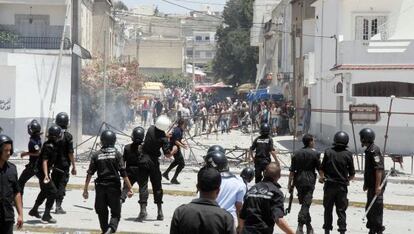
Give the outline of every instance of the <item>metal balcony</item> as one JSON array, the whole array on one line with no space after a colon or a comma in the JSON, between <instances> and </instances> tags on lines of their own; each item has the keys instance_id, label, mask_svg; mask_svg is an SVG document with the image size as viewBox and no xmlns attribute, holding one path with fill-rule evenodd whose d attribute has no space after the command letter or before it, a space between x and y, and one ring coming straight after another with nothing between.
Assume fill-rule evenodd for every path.
<instances>
[{"instance_id":1,"label":"metal balcony","mask_svg":"<svg viewBox=\"0 0 414 234\"><path fill-rule=\"evenodd\" d=\"M21 37L19 36L17 37L11 41L0 41L0 48L7 49L30 49L51 50L55 50L60 49L61 38L57 37ZM69 39L65 37L64 42L64 49L67 50L71 48L71 43Z\"/></svg>"}]
</instances>

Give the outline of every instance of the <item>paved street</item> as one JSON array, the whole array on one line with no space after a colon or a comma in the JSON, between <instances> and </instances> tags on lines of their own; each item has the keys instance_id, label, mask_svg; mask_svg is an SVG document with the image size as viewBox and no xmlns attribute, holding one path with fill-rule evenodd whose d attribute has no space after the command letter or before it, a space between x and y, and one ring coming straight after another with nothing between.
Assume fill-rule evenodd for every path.
<instances>
[{"instance_id":1,"label":"paved street","mask_svg":"<svg viewBox=\"0 0 414 234\"><path fill-rule=\"evenodd\" d=\"M68 191L63 206L69 213L65 215L54 215L58 222L56 225L45 225L27 214L33 203L38 192L37 181L34 177L27 185L24 198L25 224L25 232L30 233L42 232L59 233L92 233L100 231L97 216L93 210L94 194L91 186L90 198L85 201L81 195L88 163L81 161L78 165L78 175L71 177L68 187ZM139 224L134 220L138 214L137 194L123 205L122 218L118 231L125 233L168 233L169 225L174 209L180 205L187 203L196 197L195 190L197 167L193 157L188 160L189 164L180 176L181 185L172 185L167 181L163 179L163 188L165 193L164 202L164 208L165 220L161 222L155 220L156 208L152 201L152 197L150 195L149 220ZM412 176L407 175L397 178L393 178L388 185L385 196L385 201L387 209L384 216L387 229L386 233L411 233L414 229L414 180ZM366 233L362 219L365 200L365 194L362 190L362 174L358 174L356 181L352 182L349 191L350 207L348 211L348 221L349 233ZM203 149L201 145L210 145L218 142L228 148L233 148L237 145L242 148L246 148L250 145L251 135L244 135L237 131L233 131L229 134L219 135L217 140L211 135L207 140L206 136L194 138L196 142L189 141L198 163L202 161ZM323 222L323 209L321 205L323 194L323 186L318 183L314 194L315 204L311 210L316 233L320 233ZM286 194L288 167L290 162L288 153L279 157L286 165L282 173L283 177L279 180L283 190ZM290 224L295 227L299 206L295 201L291 214L287 218ZM283 151L292 151L284 147L276 141L285 142L291 140L291 137L274 137L278 148ZM23 168L25 161L14 159L20 172ZM169 163L169 159L162 159L162 170L165 170ZM231 168L234 173L238 174L243 166L238 165ZM127 142L127 138L121 137L119 143L123 144ZM88 147L86 143L80 150L87 151ZM190 150L186 150L186 157L189 157Z\"/></svg>"}]
</instances>

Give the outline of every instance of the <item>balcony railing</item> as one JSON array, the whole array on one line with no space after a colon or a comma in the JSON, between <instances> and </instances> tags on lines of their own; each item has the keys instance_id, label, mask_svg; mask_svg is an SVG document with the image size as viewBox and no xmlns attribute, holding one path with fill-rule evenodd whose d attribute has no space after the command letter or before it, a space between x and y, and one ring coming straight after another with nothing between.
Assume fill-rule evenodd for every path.
<instances>
[{"instance_id":1,"label":"balcony railing","mask_svg":"<svg viewBox=\"0 0 414 234\"><path fill-rule=\"evenodd\" d=\"M51 50L55 50L60 49L61 38L57 37L17 37L11 41L0 41L0 48L9 49L34 49ZM67 50L71 48L71 43L69 39L65 37L64 42L64 49Z\"/></svg>"}]
</instances>

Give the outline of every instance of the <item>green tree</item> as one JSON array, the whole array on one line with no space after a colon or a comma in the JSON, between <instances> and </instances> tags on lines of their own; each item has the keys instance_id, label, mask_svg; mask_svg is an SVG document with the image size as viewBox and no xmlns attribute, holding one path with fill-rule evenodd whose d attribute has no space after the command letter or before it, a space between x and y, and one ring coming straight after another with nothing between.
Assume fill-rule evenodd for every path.
<instances>
[{"instance_id":1,"label":"green tree","mask_svg":"<svg viewBox=\"0 0 414 234\"><path fill-rule=\"evenodd\" d=\"M117 10L122 10L127 11L129 10L125 3L121 1L116 1L114 4L114 9Z\"/></svg>"},{"instance_id":2,"label":"green tree","mask_svg":"<svg viewBox=\"0 0 414 234\"><path fill-rule=\"evenodd\" d=\"M229 0L226 5L223 12L224 24L226 26L220 26L217 30L217 38L218 38L216 55L213 62L213 71L217 77L222 79L227 83L235 85L237 83L254 82L256 75L256 66L258 59L258 48L250 46L250 28L252 27L253 19L253 4L254 0Z\"/></svg>"}]
</instances>

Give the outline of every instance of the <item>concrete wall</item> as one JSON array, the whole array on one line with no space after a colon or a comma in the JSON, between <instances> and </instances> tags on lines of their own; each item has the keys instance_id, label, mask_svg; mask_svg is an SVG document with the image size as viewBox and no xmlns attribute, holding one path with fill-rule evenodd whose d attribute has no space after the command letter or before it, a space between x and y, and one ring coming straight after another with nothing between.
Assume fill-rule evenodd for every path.
<instances>
[{"instance_id":1,"label":"concrete wall","mask_svg":"<svg viewBox=\"0 0 414 234\"><path fill-rule=\"evenodd\" d=\"M27 54L0 52L0 57L2 76L0 80L0 93L5 93L9 92L9 97L11 95L13 114L0 112L0 125L5 129L5 133L9 134L14 138L17 149L25 149L27 144L27 122L31 119L35 118L41 121L43 127L45 126L49 114L49 110L53 86L53 81L55 77L58 56L54 55ZM71 61L69 56L63 56L56 103L55 110L55 114L62 111L70 113L70 67ZM15 89L14 96L12 96L13 86ZM3 85L3 82L8 83L8 85Z\"/></svg>"}]
</instances>

